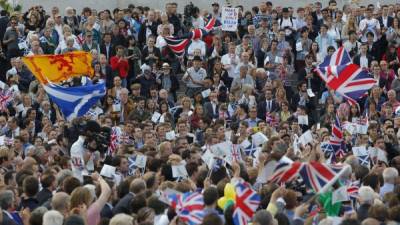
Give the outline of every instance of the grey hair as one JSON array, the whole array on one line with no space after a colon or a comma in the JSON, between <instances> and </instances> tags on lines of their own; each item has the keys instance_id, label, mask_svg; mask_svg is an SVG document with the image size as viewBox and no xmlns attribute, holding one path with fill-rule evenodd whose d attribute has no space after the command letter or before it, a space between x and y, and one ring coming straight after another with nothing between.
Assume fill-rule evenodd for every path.
<instances>
[{"instance_id":1,"label":"grey hair","mask_svg":"<svg viewBox=\"0 0 400 225\"><path fill-rule=\"evenodd\" d=\"M13 191L9 190L5 190L5 191L0 192L0 206L3 210L7 210L8 209L12 206L14 199L14 195Z\"/></svg>"},{"instance_id":2,"label":"grey hair","mask_svg":"<svg viewBox=\"0 0 400 225\"><path fill-rule=\"evenodd\" d=\"M64 170L59 171L56 177L57 182L58 186L59 184L60 186L66 177L73 176L73 175L72 171L67 169L62 169Z\"/></svg>"},{"instance_id":3,"label":"grey hair","mask_svg":"<svg viewBox=\"0 0 400 225\"><path fill-rule=\"evenodd\" d=\"M64 218L62 214L59 212L55 210L49 210L51 211L47 211L43 216L43 225L62 225L63 223Z\"/></svg>"},{"instance_id":4,"label":"grey hair","mask_svg":"<svg viewBox=\"0 0 400 225\"><path fill-rule=\"evenodd\" d=\"M389 168L384 169L382 176L383 175L384 182L389 182L393 183L398 176L399 174L397 170L398 169L396 169L392 167L387 167Z\"/></svg>"}]
</instances>

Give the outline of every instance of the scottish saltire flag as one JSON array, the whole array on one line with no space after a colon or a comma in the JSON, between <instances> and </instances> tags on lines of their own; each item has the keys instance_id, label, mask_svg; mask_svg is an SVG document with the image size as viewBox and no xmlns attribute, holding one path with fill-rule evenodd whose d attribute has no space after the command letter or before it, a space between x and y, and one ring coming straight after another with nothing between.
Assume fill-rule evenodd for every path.
<instances>
[{"instance_id":1,"label":"scottish saltire flag","mask_svg":"<svg viewBox=\"0 0 400 225\"><path fill-rule=\"evenodd\" d=\"M368 155L359 155L357 156L356 156L360 165L365 167L370 168L370 156Z\"/></svg>"},{"instance_id":2,"label":"scottish saltire flag","mask_svg":"<svg viewBox=\"0 0 400 225\"><path fill-rule=\"evenodd\" d=\"M212 169L213 172L215 172L219 170L220 168L224 166L225 161L222 159L218 158L214 158L214 163Z\"/></svg>"},{"instance_id":3,"label":"scottish saltire flag","mask_svg":"<svg viewBox=\"0 0 400 225\"><path fill-rule=\"evenodd\" d=\"M204 204L203 195L197 192L187 192L183 194L172 194L168 196L168 200L171 206L176 212L181 221L189 225L196 225L201 224L204 216Z\"/></svg>"},{"instance_id":4,"label":"scottish saltire flag","mask_svg":"<svg viewBox=\"0 0 400 225\"><path fill-rule=\"evenodd\" d=\"M129 175L133 175L135 171L138 167L136 161L136 155L128 157L128 161Z\"/></svg>"},{"instance_id":5,"label":"scottish saltire flag","mask_svg":"<svg viewBox=\"0 0 400 225\"><path fill-rule=\"evenodd\" d=\"M68 120L72 120L74 118L84 116L94 104L96 104L106 93L105 83L101 82L94 85L89 85L73 87L65 87L54 84L43 85L44 88L51 100L59 107L63 114Z\"/></svg>"},{"instance_id":6,"label":"scottish saltire flag","mask_svg":"<svg viewBox=\"0 0 400 225\"><path fill-rule=\"evenodd\" d=\"M274 171L273 175L271 176L269 180L274 183L280 184L292 181L293 180L298 176L300 170L304 167L304 163L299 162L295 162L290 164L288 163L282 163L278 164Z\"/></svg>"},{"instance_id":7,"label":"scottish saltire flag","mask_svg":"<svg viewBox=\"0 0 400 225\"><path fill-rule=\"evenodd\" d=\"M317 193L326 191L326 188L330 187L339 177L341 172L346 168L341 165L330 165L324 164L317 162L311 162L304 164L299 173L306 185L311 188Z\"/></svg>"},{"instance_id":8,"label":"scottish saltire flag","mask_svg":"<svg viewBox=\"0 0 400 225\"><path fill-rule=\"evenodd\" d=\"M236 198L233 215L233 220L235 225L247 225L253 216L254 213L257 209L260 203L260 197L257 193L257 192L252 189L248 183L240 182L235 186L236 194Z\"/></svg>"},{"instance_id":9,"label":"scottish saltire flag","mask_svg":"<svg viewBox=\"0 0 400 225\"><path fill-rule=\"evenodd\" d=\"M323 62L316 67L316 71L321 78L321 79L325 81L327 86L340 94L345 98L352 104L356 104L357 100L365 95L366 92L373 87L376 82L372 76L366 71L361 69L358 65L352 63L348 54L346 50L341 47L331 56L327 56Z\"/></svg>"},{"instance_id":10,"label":"scottish saltire flag","mask_svg":"<svg viewBox=\"0 0 400 225\"><path fill-rule=\"evenodd\" d=\"M254 157L254 153L257 151L257 147L252 141L251 145L250 145L242 150L244 151L244 152L246 156L249 156Z\"/></svg>"}]
</instances>

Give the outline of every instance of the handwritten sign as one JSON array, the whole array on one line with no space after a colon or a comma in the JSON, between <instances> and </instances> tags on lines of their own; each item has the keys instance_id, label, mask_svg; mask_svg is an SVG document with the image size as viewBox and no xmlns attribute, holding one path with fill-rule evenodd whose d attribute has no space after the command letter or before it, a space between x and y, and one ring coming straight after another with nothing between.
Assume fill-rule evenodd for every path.
<instances>
[{"instance_id":1,"label":"handwritten sign","mask_svg":"<svg viewBox=\"0 0 400 225\"><path fill-rule=\"evenodd\" d=\"M222 23L222 30L227 31L235 31L237 30L238 22L238 15L239 9L237 8L224 7L223 6L221 19Z\"/></svg>"}]
</instances>

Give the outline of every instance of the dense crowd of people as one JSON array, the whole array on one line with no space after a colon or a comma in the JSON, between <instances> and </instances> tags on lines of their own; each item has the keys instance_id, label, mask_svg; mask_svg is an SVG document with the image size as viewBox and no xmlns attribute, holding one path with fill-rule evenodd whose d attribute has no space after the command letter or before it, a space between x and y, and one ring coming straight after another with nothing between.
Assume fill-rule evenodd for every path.
<instances>
[{"instance_id":1,"label":"dense crowd of people","mask_svg":"<svg viewBox=\"0 0 400 225\"><path fill-rule=\"evenodd\" d=\"M185 223L163 197L165 192L200 192L204 196L203 225L233 225L233 205L221 206L218 201L225 195L227 184L240 180L247 182L260 196L261 202L250 222L254 225L349 224L353 225L400 224L400 148L399 144L400 132L400 4L370 5L346 4L340 9L335 0L330 0L327 6L318 1L298 8L280 6L267 1L253 7L238 5L239 10L237 32L222 30L221 7L217 2L202 10L190 3L180 15L177 3L168 3L161 9L130 5L126 8L98 10L89 8L77 9L68 6L63 12L56 6L47 13L40 4L22 12L0 11L0 88L2 92L13 89L13 100L7 105L1 98L0 134L0 224L9 225L106 225L180 225ZM23 63L21 57L48 54L62 54L76 51L90 52L93 58L94 80L106 82L107 94L82 117L68 121L32 73ZM357 200L347 200L353 208L348 214L343 204L334 217L322 202L315 199L312 189L299 179L285 185L269 182L265 170L272 163L312 162L351 165L351 171L340 176L340 184L359 183ZM374 77L376 84L357 104L350 104L335 90L327 88L315 70L325 57L331 55L342 45L354 62ZM217 22L208 34L190 41L183 55L176 54L164 37L180 37L197 28L203 28L213 17ZM211 153L214 145L228 142L239 147L240 160L227 161L220 165L210 164L205 155ZM336 116L340 120L344 133L343 153L332 159L320 146L329 139ZM383 154L365 164L359 160L354 147L377 150ZM268 139L256 148L255 153L242 143L248 142L253 147L256 133L262 133ZM81 86L85 78L75 77L63 82L64 86ZM299 144L298 139L311 130L312 140ZM176 171L177 165L183 165L184 171ZM138 158L145 159L139 166Z\"/></svg>"}]
</instances>

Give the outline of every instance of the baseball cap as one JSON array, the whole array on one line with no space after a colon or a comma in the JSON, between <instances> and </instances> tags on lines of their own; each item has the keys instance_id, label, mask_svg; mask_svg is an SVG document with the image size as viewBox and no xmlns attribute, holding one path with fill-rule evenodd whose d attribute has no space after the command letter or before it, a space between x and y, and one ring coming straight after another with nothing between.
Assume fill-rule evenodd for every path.
<instances>
[{"instance_id":1,"label":"baseball cap","mask_svg":"<svg viewBox=\"0 0 400 225\"><path fill-rule=\"evenodd\" d=\"M211 4L213 5L211 6L219 6L219 3L215 2Z\"/></svg>"},{"instance_id":2,"label":"baseball cap","mask_svg":"<svg viewBox=\"0 0 400 225\"><path fill-rule=\"evenodd\" d=\"M283 14L284 13L288 13L289 11L290 10L286 7L282 9Z\"/></svg>"}]
</instances>

